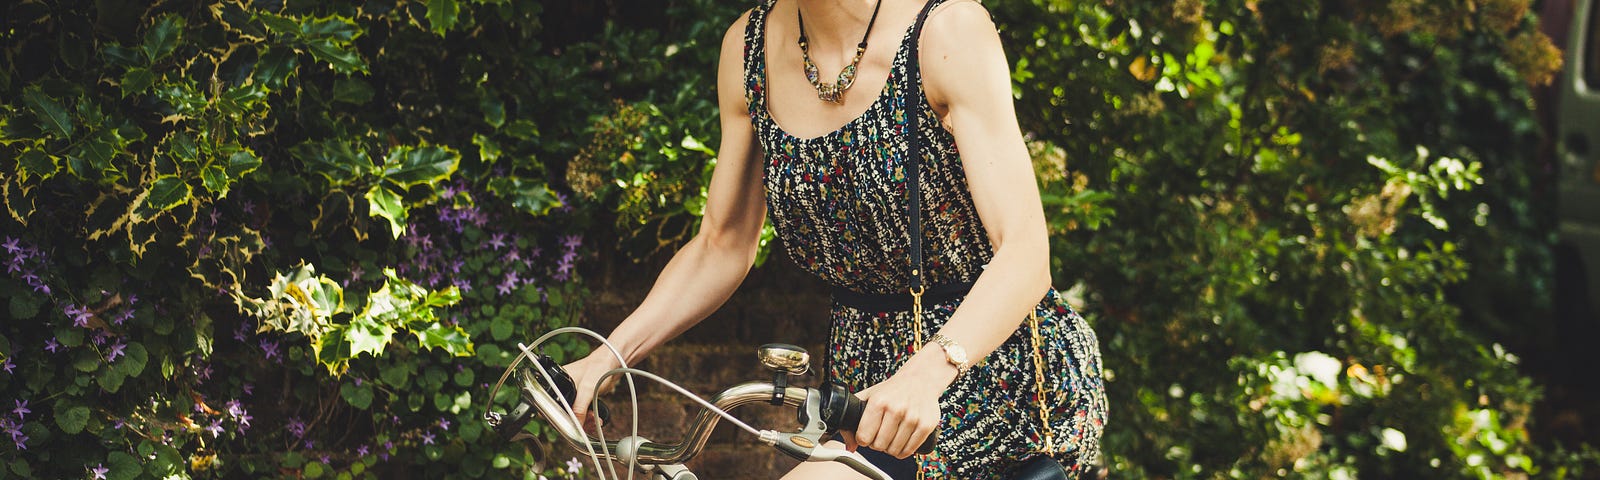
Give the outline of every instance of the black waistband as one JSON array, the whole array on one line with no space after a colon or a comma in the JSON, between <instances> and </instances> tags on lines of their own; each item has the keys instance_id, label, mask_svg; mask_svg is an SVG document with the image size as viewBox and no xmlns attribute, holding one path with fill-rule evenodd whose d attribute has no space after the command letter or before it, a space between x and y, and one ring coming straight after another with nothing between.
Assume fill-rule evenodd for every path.
<instances>
[{"instance_id":1,"label":"black waistband","mask_svg":"<svg viewBox=\"0 0 1600 480\"><path fill-rule=\"evenodd\" d=\"M903 292L884 294L873 294L856 292L842 287L833 287L832 296L835 303L865 311L877 312L906 311L913 307L913 296L908 292ZM925 306L941 303L965 296L972 288L974 282L961 282L928 287L922 296L922 302Z\"/></svg>"}]
</instances>

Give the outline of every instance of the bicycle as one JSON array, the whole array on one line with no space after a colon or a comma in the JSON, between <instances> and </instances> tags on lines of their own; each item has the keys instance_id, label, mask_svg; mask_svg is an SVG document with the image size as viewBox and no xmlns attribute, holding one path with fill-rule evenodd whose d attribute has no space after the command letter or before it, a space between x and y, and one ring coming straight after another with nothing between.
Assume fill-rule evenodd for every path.
<instances>
[{"instance_id":1,"label":"bicycle","mask_svg":"<svg viewBox=\"0 0 1600 480\"><path fill-rule=\"evenodd\" d=\"M536 414L546 420L569 446L589 456L603 480L607 477L600 461L612 467L610 478L619 479L614 467L615 463L627 464L630 480L637 470L657 480L698 480L698 476L682 464L702 451L718 419L726 420L757 436L759 441L803 462L838 462L874 480L892 480L888 475L855 452L823 445L840 431L855 430L866 403L841 386L827 383L820 387L801 387L789 385L790 378L810 371L810 355L800 347L784 344L766 344L757 349L757 358L774 375L772 381L752 381L729 387L707 401L676 384L646 371L627 367L620 354L595 332L570 326L547 333L529 345L517 344L520 352L488 394L491 405L500 387L514 375L518 377L519 403L503 414L486 407L484 420L503 440L514 441L529 437L522 431ZM577 387L558 362L534 349L550 338L561 333L581 333L596 338L615 355L623 367L608 371L599 383L615 375L624 375L633 401L633 430L630 435L614 441L605 440L603 429L597 439L589 437L571 408ZM633 383L634 375L658 382L701 405L687 437L677 443L663 444L638 436L637 398ZM795 408L802 428L795 432L756 429L728 412L735 407L762 402ZM611 414L595 393L592 410L605 422ZM937 431L920 446L919 453L929 453L937 442ZM518 369L524 359L533 359L531 368Z\"/></svg>"}]
</instances>

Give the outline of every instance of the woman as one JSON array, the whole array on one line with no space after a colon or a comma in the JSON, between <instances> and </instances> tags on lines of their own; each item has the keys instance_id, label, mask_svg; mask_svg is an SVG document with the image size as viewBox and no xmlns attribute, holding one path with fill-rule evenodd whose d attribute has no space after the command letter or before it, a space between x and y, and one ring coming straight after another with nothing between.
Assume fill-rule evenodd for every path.
<instances>
[{"instance_id":1,"label":"woman","mask_svg":"<svg viewBox=\"0 0 1600 480\"><path fill-rule=\"evenodd\" d=\"M1021 463L1043 453L1057 458L1071 474L1096 461L1105 408L1097 342L1091 330L1050 288L1047 228L1029 157L1012 107L1009 71L996 30L984 8L971 0L934 0L917 44L910 32L925 0L767 0L734 22L723 40L718 76L722 138L701 231L673 257L642 304L609 337L631 363L709 315L730 296L752 265L763 220L769 212L787 251L797 264L835 286L826 374L869 401L858 431L844 438L888 470L907 463L928 478L1003 478ZM918 115L920 186L923 265L922 333L917 334L908 290L912 268L906 186L909 114ZM566 367L578 380L582 406L599 375L617 365L600 351ZM838 464L805 463L784 479L861 478ZM922 90L907 99L912 48L919 50ZM927 456L912 453L935 428L942 429L938 449Z\"/></svg>"}]
</instances>

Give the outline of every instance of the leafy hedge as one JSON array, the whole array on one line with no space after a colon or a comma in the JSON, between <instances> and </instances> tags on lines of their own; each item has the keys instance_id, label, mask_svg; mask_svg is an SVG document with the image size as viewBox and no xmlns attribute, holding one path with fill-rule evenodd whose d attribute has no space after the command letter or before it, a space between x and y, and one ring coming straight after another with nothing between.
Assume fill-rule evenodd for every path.
<instances>
[{"instance_id":1,"label":"leafy hedge","mask_svg":"<svg viewBox=\"0 0 1600 480\"><path fill-rule=\"evenodd\" d=\"M448 477L574 475L562 454L493 443L478 423L488 382L510 358L505 344L574 321L588 295L576 268L587 258L645 258L668 251L695 228L717 133L711 83L722 30L749 2L276 1L144 2L106 0L8 3L0 17L0 141L5 317L0 333L0 398L5 398L0 477L148 476ZM1097 2L989 2L1009 49L1019 108L1051 211L1057 284L1081 293L1102 340L1113 410L1105 443L1118 477L1411 476L1487 477L1580 475L1583 457L1531 445L1526 429L1539 388L1517 371L1518 354L1491 340L1519 330L1518 312L1544 309L1546 271L1548 219L1537 195L1528 85L1548 79L1557 59L1521 0L1426 2L1420 0Z\"/></svg>"},{"instance_id":2,"label":"leafy hedge","mask_svg":"<svg viewBox=\"0 0 1600 480\"><path fill-rule=\"evenodd\" d=\"M669 66L708 63L719 31L675 29L677 55L662 55L659 32L595 27L600 40L568 41L542 27L547 12L537 2L425 2L9 2L0 17L6 67L0 70L0 152L5 207L0 293L8 305L0 332L0 393L7 400L0 476L137 478L142 476L467 477L577 473L524 446L500 444L485 434L481 418L489 383L512 357L506 348L517 339L574 322L588 294L577 271L612 223L637 230L645 219L693 225L692 210L663 191L694 192L710 155L700 139L713 120L664 121L664 112L710 108L692 84L710 73ZM619 122L641 120L652 128L617 130ZM639 160L616 160L622 152L649 149ZM675 5L678 16L702 6ZM646 89L673 84L677 92Z\"/></svg>"}]
</instances>

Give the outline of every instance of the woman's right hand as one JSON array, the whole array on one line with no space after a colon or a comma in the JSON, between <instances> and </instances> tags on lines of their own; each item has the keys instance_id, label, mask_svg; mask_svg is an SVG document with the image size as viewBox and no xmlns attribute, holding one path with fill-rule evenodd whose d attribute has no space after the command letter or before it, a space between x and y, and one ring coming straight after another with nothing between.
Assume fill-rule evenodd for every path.
<instances>
[{"instance_id":1,"label":"woman's right hand","mask_svg":"<svg viewBox=\"0 0 1600 480\"><path fill-rule=\"evenodd\" d=\"M621 366L609 350L601 348L594 351L586 357L563 366L565 370L573 380L577 391L575 401L572 407L582 425L591 425L588 410L591 404L597 383L606 372ZM614 376L606 380L605 384L601 386L600 393L608 393L615 385L618 377ZM592 424L596 426L600 425L600 421L597 417Z\"/></svg>"}]
</instances>

